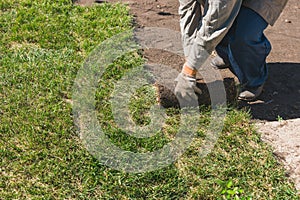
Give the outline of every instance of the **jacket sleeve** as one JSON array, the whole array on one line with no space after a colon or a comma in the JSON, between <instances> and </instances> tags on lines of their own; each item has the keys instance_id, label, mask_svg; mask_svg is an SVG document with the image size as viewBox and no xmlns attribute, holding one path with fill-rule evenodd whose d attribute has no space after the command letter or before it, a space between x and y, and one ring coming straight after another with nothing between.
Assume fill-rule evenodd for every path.
<instances>
[{"instance_id":1,"label":"jacket sleeve","mask_svg":"<svg viewBox=\"0 0 300 200\"><path fill-rule=\"evenodd\" d=\"M226 34L232 25L239 11L242 4L242 0L207 0L205 4L202 17L200 6L201 2L194 0L179 0L180 4L179 12L180 18L181 31L183 38L183 43L186 59L186 64L191 68L198 70L205 62L212 51L223 38Z\"/></svg>"}]
</instances>

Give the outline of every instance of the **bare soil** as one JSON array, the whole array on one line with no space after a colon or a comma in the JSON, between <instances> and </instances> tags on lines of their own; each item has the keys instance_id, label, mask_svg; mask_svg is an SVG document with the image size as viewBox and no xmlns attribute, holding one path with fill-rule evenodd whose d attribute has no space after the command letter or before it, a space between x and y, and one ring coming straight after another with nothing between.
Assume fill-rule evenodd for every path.
<instances>
[{"instance_id":1,"label":"bare soil","mask_svg":"<svg viewBox=\"0 0 300 200\"><path fill-rule=\"evenodd\" d=\"M253 122L257 124L258 130L262 131L262 139L270 144L274 149L274 154L286 165L287 173L295 182L297 188L300 192L300 124L299 120L300 116L300 18L300 0L290 0L287 6L274 26L267 29L266 34L270 41L273 47L272 51L268 58L269 78L265 84L264 91L257 101L249 103L239 102L237 107L244 108L249 108L253 118ZM132 13L135 17L136 26L143 27L160 27L167 28L179 31L179 23L178 8L179 4L177 0L107 0L106 2L113 3L117 2L126 3L130 8ZM172 67L179 71L183 63L183 58L160 50L149 50L144 52L145 56L150 62L161 63ZM229 102L234 102L236 91L235 85L236 77L227 69L221 71L225 84ZM170 93L172 91L165 91L165 88L159 86L162 105L168 107L177 103ZM204 91L204 96L199 97L204 101L201 103L209 103L209 96L206 90L206 85L200 81L199 85ZM91 5L94 0L82 0L77 3L85 5ZM96 1L100 3L104 1Z\"/></svg>"}]
</instances>

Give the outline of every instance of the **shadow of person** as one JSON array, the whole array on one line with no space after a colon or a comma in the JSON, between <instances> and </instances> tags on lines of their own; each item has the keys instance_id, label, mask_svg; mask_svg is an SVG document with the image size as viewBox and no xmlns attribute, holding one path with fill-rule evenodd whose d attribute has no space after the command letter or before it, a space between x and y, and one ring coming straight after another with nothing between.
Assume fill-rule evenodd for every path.
<instances>
[{"instance_id":1,"label":"shadow of person","mask_svg":"<svg viewBox=\"0 0 300 200\"><path fill-rule=\"evenodd\" d=\"M222 80L225 87L227 99L227 104L236 105L240 108L245 109L249 109L253 119L272 121L276 121L280 118L285 119L291 119L300 118L300 63L268 63L269 77L265 84L263 92L259 98L252 102L236 102L236 97L237 91L236 84L237 84L233 78L225 78ZM156 84L159 92L159 104L166 108L173 107L179 107L179 104L175 96L172 88L169 89L160 84ZM208 88L217 87L219 81L208 83L198 80L196 86L202 90L202 94L198 95L199 105L211 105L211 97Z\"/></svg>"},{"instance_id":2,"label":"shadow of person","mask_svg":"<svg viewBox=\"0 0 300 200\"><path fill-rule=\"evenodd\" d=\"M264 86L264 90L262 94L256 101L247 103L243 102L240 102L239 107L249 107L252 115L253 119L265 120L270 121L275 121L279 119L285 119L283 120L291 119L300 118L300 63L268 63L269 75L268 79Z\"/></svg>"}]
</instances>

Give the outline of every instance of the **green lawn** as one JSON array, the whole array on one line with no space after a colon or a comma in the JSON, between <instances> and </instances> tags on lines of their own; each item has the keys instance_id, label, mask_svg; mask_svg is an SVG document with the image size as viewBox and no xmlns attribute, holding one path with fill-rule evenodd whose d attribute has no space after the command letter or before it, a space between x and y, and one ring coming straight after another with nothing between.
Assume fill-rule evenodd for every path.
<instances>
[{"instance_id":1,"label":"green lawn","mask_svg":"<svg viewBox=\"0 0 300 200\"><path fill-rule=\"evenodd\" d=\"M276 161L269 147L262 142L250 123L248 112L229 108L222 134L212 152L205 158L199 157L197 149L203 141L209 119L209 110L204 108L202 118L198 121L203 125L196 138L182 157L173 164L157 171L137 174L126 173L108 168L92 157L84 147L75 128L72 115L72 88L77 72L91 51L103 41L125 30L130 30L132 19L124 5L113 5L105 4L89 7L73 6L70 0L1 0L0 5L0 160L0 199L227 199L299 199L293 186L286 178L282 165ZM141 139L130 137L115 127L110 108L109 97L113 90L114 83L128 70L141 64L142 60L138 54L134 52L125 55L109 67L99 84L96 96L99 122L112 142L127 150L136 151L149 151L160 148L173 139L178 122L176 110L168 110L169 117L165 129L149 139ZM142 124L148 124L147 110L155 101L155 93L150 85L139 89L129 105L136 122Z\"/></svg>"}]
</instances>

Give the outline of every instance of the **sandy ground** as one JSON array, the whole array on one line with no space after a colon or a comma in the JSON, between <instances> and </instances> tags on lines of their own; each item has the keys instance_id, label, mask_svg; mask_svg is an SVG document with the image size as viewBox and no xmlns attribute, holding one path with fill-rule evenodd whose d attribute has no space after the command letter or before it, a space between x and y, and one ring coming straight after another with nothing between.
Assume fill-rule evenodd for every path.
<instances>
[{"instance_id":1,"label":"sandy ground","mask_svg":"<svg viewBox=\"0 0 300 200\"><path fill-rule=\"evenodd\" d=\"M263 95L256 101L248 104L242 103L238 106L243 107L249 107L253 118L253 122L256 123L258 129L262 134L262 140L268 143L273 147L275 156L285 165L288 176L296 183L296 188L300 191L300 94L300 0L289 0L288 4L284 11L274 26L267 29L266 34L272 45L272 51L268 58L269 78L265 85ZM179 31L178 1L174 0L140 0L136 1L130 0L106 0L111 3L118 2L129 4L132 13L135 17L136 26L147 27L162 27ZM159 51L152 50L145 53L145 57L149 60L168 65L178 69L182 66L183 59L177 56L173 56ZM227 69L221 71L223 77L232 80L234 77ZM94 0L81 0L81 4L90 5Z\"/></svg>"},{"instance_id":2,"label":"sandy ground","mask_svg":"<svg viewBox=\"0 0 300 200\"><path fill-rule=\"evenodd\" d=\"M270 144L274 149L274 153L277 157L279 159L283 162L286 168L288 176L295 182L297 190L300 191L300 136L299 132L300 124L300 119L294 119L292 120L281 121L275 122L260 122L256 124L259 130L262 134L262 140Z\"/></svg>"}]
</instances>

